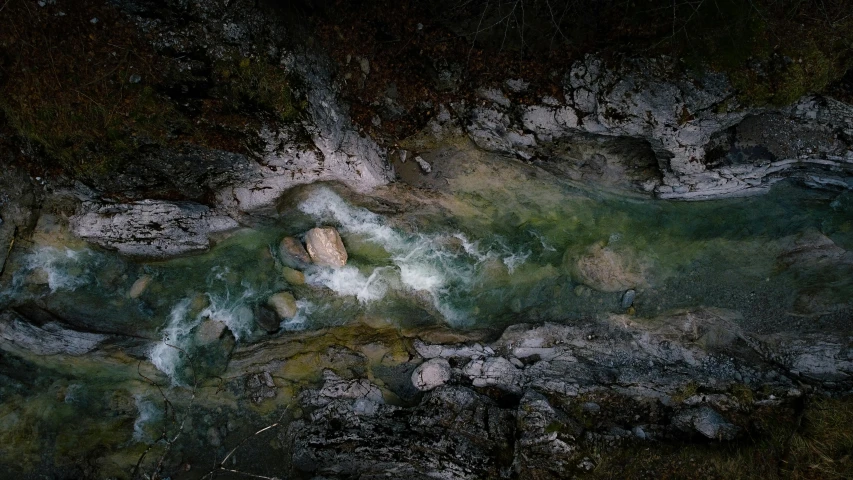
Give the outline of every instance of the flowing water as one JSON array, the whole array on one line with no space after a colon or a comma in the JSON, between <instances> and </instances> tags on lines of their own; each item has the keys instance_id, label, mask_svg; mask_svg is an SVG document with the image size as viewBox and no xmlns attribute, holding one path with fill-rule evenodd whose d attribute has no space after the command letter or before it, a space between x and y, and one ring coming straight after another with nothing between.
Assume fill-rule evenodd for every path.
<instances>
[{"instance_id":1,"label":"flowing water","mask_svg":"<svg viewBox=\"0 0 853 480\"><path fill-rule=\"evenodd\" d=\"M829 238L837 249L853 250L853 194L811 191L792 184L778 184L765 196L707 202L677 203L586 190L524 166L508 167L493 159L473 164L445 182L445 187L418 206L417 201L397 201L406 189L387 189L384 200L359 199L333 186L316 185L303 188L282 204L277 215L229 235L207 253L162 261L134 260L84 245L35 245L17 249L0 303L17 307L35 304L79 329L138 339L126 361L100 364L97 358L57 365L42 356L19 360L3 353L5 386L0 391L0 440L21 446L2 455L29 455L20 465L38 465L39 449L50 443L57 458L79 453L62 424L79 415L95 442L108 449L117 472L135 461L145 444L156 439L164 414L157 392L139 383L140 369L168 380L161 388L184 388L194 381L188 360L206 361L212 353L196 334L207 319L222 321L239 347L316 330L366 323L410 330L444 325L460 330L492 328L519 322L573 322L611 313L627 313L647 318L675 308L709 306L740 311L744 327L756 332L838 330L850 316L853 282L850 265L816 261L805 265L785 260L802 238ZM284 235L299 236L318 224L336 226L347 248L350 262L341 269L310 267L304 270L305 284L286 282L277 244ZM603 292L584 285L577 266L580 258L609 251L627 278L624 288ZM280 332L270 335L255 325L255 307L280 290L297 297L298 315L282 322ZM13 373L28 369L43 379L40 392L28 391ZM622 302L626 288L637 291L632 304ZM104 411L125 412L110 419L98 418Z\"/></svg>"}]
</instances>

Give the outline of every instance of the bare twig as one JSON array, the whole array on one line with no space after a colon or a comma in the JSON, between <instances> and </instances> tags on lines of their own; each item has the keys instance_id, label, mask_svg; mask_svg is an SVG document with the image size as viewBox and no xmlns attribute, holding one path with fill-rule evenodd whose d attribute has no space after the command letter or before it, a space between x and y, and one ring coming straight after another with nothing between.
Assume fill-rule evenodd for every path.
<instances>
[{"instance_id":1,"label":"bare twig","mask_svg":"<svg viewBox=\"0 0 853 480\"><path fill-rule=\"evenodd\" d=\"M249 435L242 440L228 452L224 458L215 465L213 469L201 478L213 478L218 471L225 471L244 475L256 478L268 479L273 480L271 477L268 477L230 469L225 467L225 464L230 457L242 446L251 439L264 432L279 426L288 410L290 406L287 406L275 423L269 425Z\"/></svg>"},{"instance_id":2,"label":"bare twig","mask_svg":"<svg viewBox=\"0 0 853 480\"><path fill-rule=\"evenodd\" d=\"M186 422L189 416L196 398L197 384L196 370L193 363L192 358L183 348L165 342L165 345L175 349L184 354L190 363L193 380L193 384L191 390L191 398L186 412L180 419L176 433L172 436L169 435L168 424L164 424L161 436L144 451L134 468L131 478L136 478L143 460L152 449L154 445L162 441L165 443L166 447L158 460L150 479L159 479L159 473L162 468L164 463L176 441L180 438L183 433ZM139 375L158 390L164 401L164 412L167 419L171 415L176 423L178 421L177 415L177 410L168 398L162 388L160 384L142 374L140 368L142 362L139 362L137 369Z\"/></svg>"},{"instance_id":3,"label":"bare twig","mask_svg":"<svg viewBox=\"0 0 853 480\"><path fill-rule=\"evenodd\" d=\"M15 226L11 237L10 243L7 249L6 255L4 258L2 266L0 266L0 277L2 277L4 273L9 257L14 246L17 233L17 226Z\"/></svg>"}]
</instances>

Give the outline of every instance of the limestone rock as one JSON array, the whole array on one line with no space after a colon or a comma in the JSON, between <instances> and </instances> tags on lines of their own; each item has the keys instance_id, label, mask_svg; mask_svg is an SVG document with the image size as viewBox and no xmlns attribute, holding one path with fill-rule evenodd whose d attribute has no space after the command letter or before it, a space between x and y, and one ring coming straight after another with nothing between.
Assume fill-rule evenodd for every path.
<instances>
[{"instance_id":1,"label":"limestone rock","mask_svg":"<svg viewBox=\"0 0 853 480\"><path fill-rule=\"evenodd\" d=\"M420 391L428 391L445 384L451 379L451 368L449 363L446 359L440 358L436 358L427 361L416 368L411 377L413 385Z\"/></svg>"},{"instance_id":2,"label":"limestone rock","mask_svg":"<svg viewBox=\"0 0 853 480\"><path fill-rule=\"evenodd\" d=\"M207 250L211 246L210 235L237 228L237 222L228 216L221 215L203 205L190 202L170 202L150 200L123 204L108 204L92 202L85 205L86 212L71 217L70 222L73 232L85 240L126 255L160 258Z\"/></svg>"},{"instance_id":3,"label":"limestone rock","mask_svg":"<svg viewBox=\"0 0 853 480\"><path fill-rule=\"evenodd\" d=\"M283 320L292 318L296 316L298 309L294 296L288 292L280 292L268 297L267 304L274 309L279 318Z\"/></svg>"},{"instance_id":4,"label":"limestone rock","mask_svg":"<svg viewBox=\"0 0 853 480\"><path fill-rule=\"evenodd\" d=\"M295 269L303 269L311 263L311 258L299 240L293 237L284 237L279 244L279 255L282 263L288 267Z\"/></svg>"},{"instance_id":5,"label":"limestone rock","mask_svg":"<svg viewBox=\"0 0 853 480\"><path fill-rule=\"evenodd\" d=\"M308 231L305 236L308 253L315 264L322 266L336 267L341 267L345 265L347 261L347 253L340 236L335 228L331 227L317 227Z\"/></svg>"},{"instance_id":6,"label":"limestone rock","mask_svg":"<svg viewBox=\"0 0 853 480\"><path fill-rule=\"evenodd\" d=\"M464 373L471 378L473 385L479 387L494 386L512 393L520 393L524 380L524 374L518 367L505 358L501 357L490 357L484 360L473 360L463 368Z\"/></svg>"},{"instance_id":7,"label":"limestone rock","mask_svg":"<svg viewBox=\"0 0 853 480\"><path fill-rule=\"evenodd\" d=\"M580 257L573 266L573 274L578 281L597 290L605 292L616 292L630 289L642 285L644 281L641 270L638 265L634 264L628 259L611 248L598 244L591 247L586 254Z\"/></svg>"},{"instance_id":8,"label":"limestone rock","mask_svg":"<svg viewBox=\"0 0 853 480\"><path fill-rule=\"evenodd\" d=\"M90 352L110 337L106 335L73 330L54 321L40 325L36 325L10 312L5 312L0 315L0 335L1 343L16 347L36 355L55 355L62 354L74 356L79 356Z\"/></svg>"}]
</instances>

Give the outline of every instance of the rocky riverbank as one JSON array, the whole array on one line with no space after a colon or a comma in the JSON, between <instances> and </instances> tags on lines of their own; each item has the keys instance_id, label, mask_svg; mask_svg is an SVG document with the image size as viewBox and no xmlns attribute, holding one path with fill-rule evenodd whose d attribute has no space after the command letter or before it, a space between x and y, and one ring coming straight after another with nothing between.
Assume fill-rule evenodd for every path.
<instances>
[{"instance_id":1,"label":"rocky riverbank","mask_svg":"<svg viewBox=\"0 0 853 480\"><path fill-rule=\"evenodd\" d=\"M851 345L853 106L828 96L811 94L784 108L743 106L725 74L684 72L666 58L580 58L558 72L560 91L535 91L523 77L477 87L476 94L430 105L433 115L419 133L406 138L373 137L353 121L341 91L349 78L316 46L289 37L300 29L274 11L247 2L158 4L132 1L115 4L170 68L167 91L187 102L180 114L242 139L240 149L204 141L150 141L111 171L35 175L12 165L0 177L0 464L16 478L202 478L246 474L270 478L648 478L697 476L705 478L842 478L851 472L849 431L853 364ZM222 79L249 78L251 90L287 84L287 102L278 94L260 101ZM374 81L369 61L356 60L363 83ZM374 118L401 113L390 96ZM235 121L224 101L246 106ZM8 163L18 165L18 151L4 147ZM689 205L668 200L714 200Z\"/></svg>"}]
</instances>

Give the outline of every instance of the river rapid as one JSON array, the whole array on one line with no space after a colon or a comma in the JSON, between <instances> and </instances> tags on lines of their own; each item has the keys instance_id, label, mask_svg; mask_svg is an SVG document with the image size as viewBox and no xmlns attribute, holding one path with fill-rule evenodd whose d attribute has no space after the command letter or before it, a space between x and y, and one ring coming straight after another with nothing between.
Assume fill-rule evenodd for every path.
<instances>
[{"instance_id":1,"label":"river rapid","mask_svg":"<svg viewBox=\"0 0 853 480\"><path fill-rule=\"evenodd\" d=\"M4 276L0 304L21 312L41 312L42 327L59 319L98 346L74 354L25 351L12 355L26 328L4 330L10 348L2 354L4 383L0 388L0 460L24 476L47 470L71 469L78 474L120 478L155 469L158 461L172 462L182 478L199 478L242 437L278 419L302 415L294 403L302 386L316 384L327 367L350 365L328 353L332 347L364 355L368 378L381 377L379 370L406 362L412 339L423 336L460 341L493 338L507 326L519 323L578 323L616 313L645 319L678 309L708 307L733 311L739 326L754 333L846 331L853 297L853 269L846 259L853 248L853 194L812 190L793 183L777 183L767 195L701 202L673 202L602 190L560 179L536 167L490 155L471 155L463 165L457 160L467 147L457 147L455 167L427 190L400 183L378 189L373 196L356 195L336 184L314 184L291 190L275 208L250 217L241 228L224 235L206 253L158 261L126 257L59 235L16 246ZM308 266L295 278L285 275L278 244L285 235L299 238L316 225L337 228L350 258L343 268ZM256 323L257 306L282 290L295 296L298 314L281 322L279 331L269 334ZM257 365L287 350L270 378L257 377ZM826 261L801 262L796 255L818 245ZM386 379L386 399L403 404L408 400ZM224 324L213 340L201 333L212 320ZM282 448L277 440L263 440L264 449ZM272 396L263 392L270 382L281 388ZM257 447L247 457L264 456Z\"/></svg>"}]
</instances>

